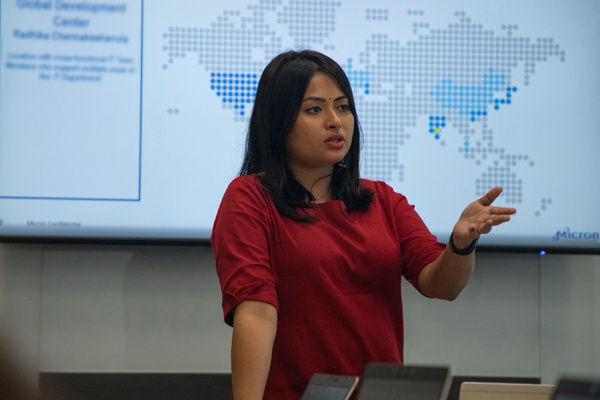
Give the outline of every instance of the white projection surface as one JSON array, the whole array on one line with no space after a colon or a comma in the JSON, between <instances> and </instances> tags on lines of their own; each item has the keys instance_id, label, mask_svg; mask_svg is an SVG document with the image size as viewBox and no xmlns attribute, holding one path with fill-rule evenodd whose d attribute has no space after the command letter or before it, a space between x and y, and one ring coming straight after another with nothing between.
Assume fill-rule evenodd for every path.
<instances>
[{"instance_id":1,"label":"white projection surface","mask_svg":"<svg viewBox=\"0 0 600 400\"><path fill-rule=\"evenodd\" d=\"M496 185L505 187L496 204L518 208L512 220L481 239L482 245L600 250L600 215L597 204L600 197L600 133L596 119L600 105L600 55L596 43L600 33L600 4L597 0L489 1L327 1L267 0L207 2L188 0L161 1L46 0L1 0L0 18L0 238L208 239L221 197L240 167L247 125L260 73L271 58L285 50L310 48L326 53L342 65L352 85L362 129L361 176L385 181L408 198L433 232L444 242L464 207Z\"/></svg>"}]
</instances>

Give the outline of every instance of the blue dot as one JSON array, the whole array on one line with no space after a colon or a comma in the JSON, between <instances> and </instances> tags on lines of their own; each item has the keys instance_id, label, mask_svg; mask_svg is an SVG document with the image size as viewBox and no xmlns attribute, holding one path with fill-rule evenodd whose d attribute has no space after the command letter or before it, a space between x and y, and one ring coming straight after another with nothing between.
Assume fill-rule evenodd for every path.
<instances>
[{"instance_id":1,"label":"blue dot","mask_svg":"<svg viewBox=\"0 0 600 400\"><path fill-rule=\"evenodd\" d=\"M511 93L507 93L506 96L508 98L512 97L511 96Z\"/></svg>"},{"instance_id":2,"label":"blue dot","mask_svg":"<svg viewBox=\"0 0 600 400\"><path fill-rule=\"evenodd\" d=\"M518 91L517 90L517 87L513 87L512 90L514 92Z\"/></svg>"},{"instance_id":3,"label":"blue dot","mask_svg":"<svg viewBox=\"0 0 600 400\"><path fill-rule=\"evenodd\" d=\"M483 111L482 115L487 116L487 111Z\"/></svg>"},{"instance_id":4,"label":"blue dot","mask_svg":"<svg viewBox=\"0 0 600 400\"><path fill-rule=\"evenodd\" d=\"M447 117L443 116L441 117L442 121L445 121L446 118Z\"/></svg>"},{"instance_id":5,"label":"blue dot","mask_svg":"<svg viewBox=\"0 0 600 400\"><path fill-rule=\"evenodd\" d=\"M431 121L435 118L432 116L429 117L430 121Z\"/></svg>"},{"instance_id":6,"label":"blue dot","mask_svg":"<svg viewBox=\"0 0 600 400\"><path fill-rule=\"evenodd\" d=\"M240 115L244 116L242 115L245 115L245 113L246 112L242 111L241 110Z\"/></svg>"},{"instance_id":7,"label":"blue dot","mask_svg":"<svg viewBox=\"0 0 600 400\"><path fill-rule=\"evenodd\" d=\"M234 106L234 109L238 109L238 105L236 103Z\"/></svg>"},{"instance_id":8,"label":"blue dot","mask_svg":"<svg viewBox=\"0 0 600 400\"><path fill-rule=\"evenodd\" d=\"M219 96L220 96L220 92L217 91L216 95Z\"/></svg>"},{"instance_id":9,"label":"blue dot","mask_svg":"<svg viewBox=\"0 0 600 400\"><path fill-rule=\"evenodd\" d=\"M365 94L369 94L369 90L365 90Z\"/></svg>"},{"instance_id":10,"label":"blue dot","mask_svg":"<svg viewBox=\"0 0 600 400\"><path fill-rule=\"evenodd\" d=\"M434 129L429 129L429 132L432 133L434 132Z\"/></svg>"},{"instance_id":11,"label":"blue dot","mask_svg":"<svg viewBox=\"0 0 600 400\"><path fill-rule=\"evenodd\" d=\"M227 101L226 97L225 99L224 97L222 100L223 103L226 103Z\"/></svg>"},{"instance_id":12,"label":"blue dot","mask_svg":"<svg viewBox=\"0 0 600 400\"><path fill-rule=\"evenodd\" d=\"M442 123L441 126L444 127L447 125L444 123Z\"/></svg>"},{"instance_id":13,"label":"blue dot","mask_svg":"<svg viewBox=\"0 0 600 400\"><path fill-rule=\"evenodd\" d=\"M509 99L507 99L506 102L507 104L511 104L511 100Z\"/></svg>"},{"instance_id":14,"label":"blue dot","mask_svg":"<svg viewBox=\"0 0 600 400\"><path fill-rule=\"evenodd\" d=\"M214 77L215 75L215 73L213 72L211 72L211 77Z\"/></svg>"},{"instance_id":15,"label":"blue dot","mask_svg":"<svg viewBox=\"0 0 600 400\"><path fill-rule=\"evenodd\" d=\"M440 117L438 116L436 116L435 119L437 121L439 121Z\"/></svg>"},{"instance_id":16,"label":"blue dot","mask_svg":"<svg viewBox=\"0 0 600 400\"><path fill-rule=\"evenodd\" d=\"M505 99L501 99L500 102L501 104L505 104Z\"/></svg>"},{"instance_id":17,"label":"blue dot","mask_svg":"<svg viewBox=\"0 0 600 400\"><path fill-rule=\"evenodd\" d=\"M476 117L472 117L471 120L473 122L475 122L476 119L474 118Z\"/></svg>"},{"instance_id":18,"label":"blue dot","mask_svg":"<svg viewBox=\"0 0 600 400\"><path fill-rule=\"evenodd\" d=\"M212 87L211 85L211 90L214 90L215 88L214 84Z\"/></svg>"},{"instance_id":19,"label":"blue dot","mask_svg":"<svg viewBox=\"0 0 600 400\"><path fill-rule=\"evenodd\" d=\"M493 107L497 110L500 108L498 107L500 106L496 105Z\"/></svg>"}]
</instances>

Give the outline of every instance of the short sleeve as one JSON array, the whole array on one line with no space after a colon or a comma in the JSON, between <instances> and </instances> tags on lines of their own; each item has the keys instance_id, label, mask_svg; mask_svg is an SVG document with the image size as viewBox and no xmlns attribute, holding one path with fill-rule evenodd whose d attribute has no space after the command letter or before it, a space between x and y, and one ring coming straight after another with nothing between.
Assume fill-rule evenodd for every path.
<instances>
[{"instance_id":1,"label":"short sleeve","mask_svg":"<svg viewBox=\"0 0 600 400\"><path fill-rule=\"evenodd\" d=\"M224 195L215 220L211 237L211 245L215 254L217 272L222 292L222 304L225 322L232 326L235 307L245 300L256 300L266 302L278 309L278 305L275 279L272 268L269 246L272 226L270 216L268 197L255 175L236 178L229 186Z\"/></svg>"},{"instance_id":2,"label":"short sleeve","mask_svg":"<svg viewBox=\"0 0 600 400\"><path fill-rule=\"evenodd\" d=\"M415 288L421 292L418 286L418 275L424 267L438 258L446 246L439 242L436 236L432 234L416 211L414 205L409 204L405 196L394 192L393 194L394 214L395 222L401 249L402 259L402 274Z\"/></svg>"}]
</instances>

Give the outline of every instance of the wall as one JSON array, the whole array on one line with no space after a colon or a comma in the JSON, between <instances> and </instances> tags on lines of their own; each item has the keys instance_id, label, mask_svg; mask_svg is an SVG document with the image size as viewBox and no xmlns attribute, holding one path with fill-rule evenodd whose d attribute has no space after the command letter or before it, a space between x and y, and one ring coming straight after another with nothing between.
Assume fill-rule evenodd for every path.
<instances>
[{"instance_id":1,"label":"wall","mask_svg":"<svg viewBox=\"0 0 600 400\"><path fill-rule=\"evenodd\" d=\"M211 251L208 247L145 246L0 244L0 326L22 361L22 371L35 383L38 372L229 372L229 348L231 329L223 323L220 305L220 294ZM600 375L600 255L546 255L479 252L477 256L477 269L469 285L455 302L425 299L408 284L404 285L406 325L406 363L452 364L457 375L540 376L544 383L552 383L563 373Z\"/></svg>"}]
</instances>

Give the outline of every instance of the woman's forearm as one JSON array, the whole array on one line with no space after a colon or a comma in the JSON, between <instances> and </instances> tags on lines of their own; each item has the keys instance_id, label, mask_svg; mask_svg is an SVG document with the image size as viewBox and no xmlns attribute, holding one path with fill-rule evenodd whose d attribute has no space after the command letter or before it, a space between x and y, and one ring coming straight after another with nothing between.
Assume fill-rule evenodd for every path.
<instances>
[{"instance_id":1,"label":"woman's forearm","mask_svg":"<svg viewBox=\"0 0 600 400\"><path fill-rule=\"evenodd\" d=\"M467 284L474 270L475 256L471 248L471 253L461 255L459 251L452 251L451 246L447 246L440 256L422 269L418 277L419 289L428 296L451 300L455 299ZM451 236L452 242L457 249L470 249L471 244L475 244L474 240L479 239L480 235L490 233L493 227L504 223L510 220L510 216L516 213L516 208L491 206L503 190L498 186L493 188L481 198L470 203L463 211L459 219L453 228Z\"/></svg>"},{"instance_id":2,"label":"woman's forearm","mask_svg":"<svg viewBox=\"0 0 600 400\"><path fill-rule=\"evenodd\" d=\"M267 303L256 301L245 301L236 307L234 318L234 323L231 354L233 395L234 400L258 400L262 399L270 367L272 350L276 332L277 322L277 312L274 306Z\"/></svg>"},{"instance_id":3,"label":"woman's forearm","mask_svg":"<svg viewBox=\"0 0 600 400\"><path fill-rule=\"evenodd\" d=\"M426 294L431 297L439 298L449 300L455 299L468 282L474 270L475 258L474 253L463 256L454 253L447 247L438 258L433 262L427 265L421 272L418 278L419 288Z\"/></svg>"}]
</instances>

